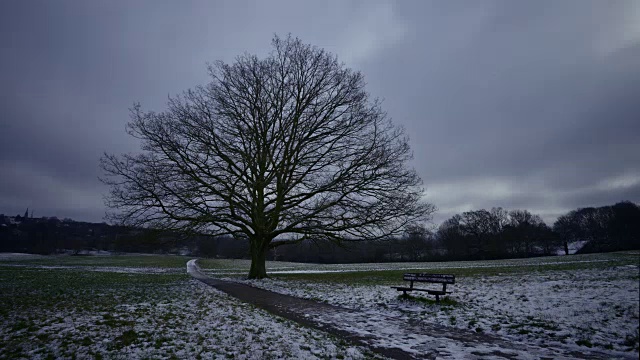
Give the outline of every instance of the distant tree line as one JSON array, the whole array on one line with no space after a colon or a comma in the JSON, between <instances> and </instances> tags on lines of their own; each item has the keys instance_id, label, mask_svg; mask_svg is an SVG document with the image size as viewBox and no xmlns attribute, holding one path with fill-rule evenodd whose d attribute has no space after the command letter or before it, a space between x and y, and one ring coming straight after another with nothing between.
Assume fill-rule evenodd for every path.
<instances>
[{"instance_id":1,"label":"distant tree line","mask_svg":"<svg viewBox=\"0 0 640 360\"><path fill-rule=\"evenodd\" d=\"M458 214L447 220L438 228L436 235L437 240L444 250L447 258L462 260L512 258L551 255L556 254L561 244L561 239L544 222L540 216L532 214L526 210L519 210L507 211L499 207L488 210L482 209Z\"/></svg>"},{"instance_id":2,"label":"distant tree line","mask_svg":"<svg viewBox=\"0 0 640 360\"><path fill-rule=\"evenodd\" d=\"M61 252L76 254L89 251L134 252L157 253L176 253L194 246L197 238L186 239L176 234L162 232L152 229L148 229L109 225L105 223L97 223L79 222L68 219L61 220L55 217L31 218L24 216L11 217L0 215L0 252L21 252L41 254L51 254Z\"/></svg>"},{"instance_id":3,"label":"distant tree line","mask_svg":"<svg viewBox=\"0 0 640 360\"><path fill-rule=\"evenodd\" d=\"M579 208L559 217L552 226L547 225L540 216L525 210L506 210L502 208L482 209L456 214L433 230L417 227L408 230L403 236L380 241L366 241L339 245L326 242L315 242L285 246L269 253L269 259L304 262L327 263L421 261L478 260L531 257L570 254L571 244L579 244L578 253L601 252L640 249L640 207L633 202L625 201L611 206ZM233 247L235 253L226 253L224 249L232 249L230 243L217 250L226 256L242 254L242 250Z\"/></svg>"},{"instance_id":4,"label":"distant tree line","mask_svg":"<svg viewBox=\"0 0 640 360\"><path fill-rule=\"evenodd\" d=\"M435 235L436 247L442 248L444 256L448 259L471 260L527 257L553 255L559 252L569 254L569 244L579 242L583 244L578 253L616 251L621 250L640 249L640 209L637 204L628 201L624 201L611 206L580 208L559 217L552 227L547 226L540 216L532 214L526 210L507 211L501 208L483 209L455 215L440 226Z\"/></svg>"},{"instance_id":5,"label":"distant tree line","mask_svg":"<svg viewBox=\"0 0 640 360\"><path fill-rule=\"evenodd\" d=\"M582 253L605 252L623 250L640 249L640 207L633 202L626 201L610 206L581 208L570 212L558 218L552 227L555 233L566 242L585 241L585 245L578 251Z\"/></svg>"},{"instance_id":6,"label":"distant tree line","mask_svg":"<svg viewBox=\"0 0 640 360\"><path fill-rule=\"evenodd\" d=\"M529 257L568 253L571 243L582 243L579 253L640 249L640 206L627 200L611 206L580 208L561 215L550 228L540 217L525 210L507 210L500 208L474 210L455 215L436 228L414 227L407 230L403 236L376 241L346 242L342 244L328 241L316 241L296 243L271 250L266 256L270 260L322 263L433 261L491 259ZM201 257L250 258L249 241L239 241L229 236L184 235L179 233L98 223L77 222L70 219L44 218L33 219L26 216L8 217L0 214L0 252L22 252L48 254L63 252L77 254L93 251L188 254Z\"/></svg>"}]
</instances>

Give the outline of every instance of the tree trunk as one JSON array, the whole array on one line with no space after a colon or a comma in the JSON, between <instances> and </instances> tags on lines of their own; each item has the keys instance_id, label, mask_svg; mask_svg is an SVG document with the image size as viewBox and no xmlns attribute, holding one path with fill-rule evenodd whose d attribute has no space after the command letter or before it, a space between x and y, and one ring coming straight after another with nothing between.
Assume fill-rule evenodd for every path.
<instances>
[{"instance_id":1,"label":"tree trunk","mask_svg":"<svg viewBox=\"0 0 640 360\"><path fill-rule=\"evenodd\" d=\"M568 243L566 240L564 243L564 247L565 255L569 255Z\"/></svg>"},{"instance_id":2,"label":"tree trunk","mask_svg":"<svg viewBox=\"0 0 640 360\"><path fill-rule=\"evenodd\" d=\"M252 241L250 248L251 252L251 265L248 277L250 279L262 279L267 277L265 264L268 247L263 245L260 241Z\"/></svg>"}]
</instances>

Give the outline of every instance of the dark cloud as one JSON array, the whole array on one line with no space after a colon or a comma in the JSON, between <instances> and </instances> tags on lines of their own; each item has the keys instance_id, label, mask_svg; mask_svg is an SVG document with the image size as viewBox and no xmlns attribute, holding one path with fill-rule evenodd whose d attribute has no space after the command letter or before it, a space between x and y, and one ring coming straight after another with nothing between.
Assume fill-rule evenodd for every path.
<instances>
[{"instance_id":1,"label":"dark cloud","mask_svg":"<svg viewBox=\"0 0 640 360\"><path fill-rule=\"evenodd\" d=\"M428 198L441 209L436 218L438 222L459 211L497 206L531 209L551 221L558 215L575 207L606 205L621 200L640 201L640 73L640 6L634 1L482 1L441 2L337 1L321 3L239 1L217 2L127 1L91 2L79 1L0 1L0 120L0 213L22 213L27 206L36 209L36 214L100 221L104 210L101 197L107 190L98 180L98 159L103 152L119 153L135 151L139 144L124 133L129 107L138 100L148 109L162 110L168 96L207 81L205 63L216 60L231 61L244 51L265 55L272 34L292 34L335 53L350 66L363 71L371 94L383 98L386 111L410 133L415 159L413 164L424 179Z\"/></svg>"}]
</instances>

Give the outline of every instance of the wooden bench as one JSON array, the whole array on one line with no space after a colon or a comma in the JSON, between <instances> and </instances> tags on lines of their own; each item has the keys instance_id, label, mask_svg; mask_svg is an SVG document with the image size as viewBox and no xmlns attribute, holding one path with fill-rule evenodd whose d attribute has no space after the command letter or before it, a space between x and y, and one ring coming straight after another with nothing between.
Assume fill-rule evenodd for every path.
<instances>
[{"instance_id":1,"label":"wooden bench","mask_svg":"<svg viewBox=\"0 0 640 360\"><path fill-rule=\"evenodd\" d=\"M447 292L446 289L447 284L455 284L455 276L451 274L439 274L417 273L405 273L402 280L411 282L409 287L403 286L405 287L392 286L398 291L403 291L404 295L412 291L420 291L427 292L428 294L436 296L436 303L439 303L439 297L451 292ZM442 290L425 289L413 287L414 282L433 283L442 283Z\"/></svg>"}]
</instances>

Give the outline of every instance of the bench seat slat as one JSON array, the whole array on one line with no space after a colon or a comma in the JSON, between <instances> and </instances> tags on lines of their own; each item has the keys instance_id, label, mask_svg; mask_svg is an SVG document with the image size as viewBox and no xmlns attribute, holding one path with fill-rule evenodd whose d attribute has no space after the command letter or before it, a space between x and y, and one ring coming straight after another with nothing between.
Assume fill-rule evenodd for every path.
<instances>
[{"instance_id":1,"label":"bench seat slat","mask_svg":"<svg viewBox=\"0 0 640 360\"><path fill-rule=\"evenodd\" d=\"M445 291L426 289L419 288L401 287L391 287L396 289L399 291L423 291L428 293L432 295L443 295L453 293L449 291Z\"/></svg>"},{"instance_id":2,"label":"bench seat slat","mask_svg":"<svg viewBox=\"0 0 640 360\"><path fill-rule=\"evenodd\" d=\"M434 283L451 284L455 284L455 276L451 274L439 274L417 273L407 273L403 274L403 281L423 282Z\"/></svg>"}]
</instances>

